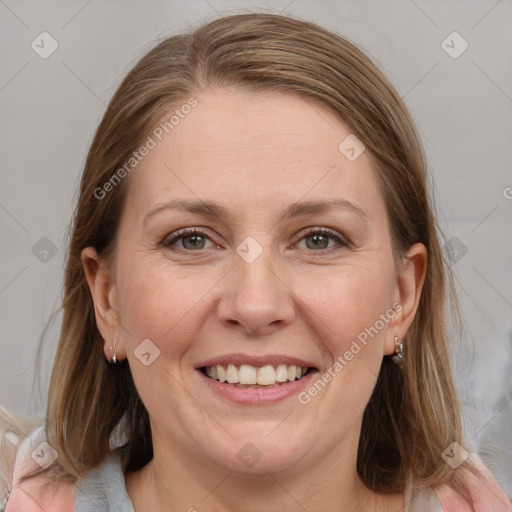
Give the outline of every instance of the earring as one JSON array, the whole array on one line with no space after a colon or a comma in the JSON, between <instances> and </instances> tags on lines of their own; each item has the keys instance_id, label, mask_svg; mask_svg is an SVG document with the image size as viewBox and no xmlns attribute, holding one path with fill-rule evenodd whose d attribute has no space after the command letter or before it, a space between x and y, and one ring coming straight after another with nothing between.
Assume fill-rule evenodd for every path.
<instances>
[{"instance_id":1,"label":"earring","mask_svg":"<svg viewBox=\"0 0 512 512\"><path fill-rule=\"evenodd\" d=\"M112 365L116 365L117 363L117 354L116 345L118 340L119 339L115 338L113 347L109 347L110 351L113 351L113 355L109 362Z\"/></svg>"},{"instance_id":2,"label":"earring","mask_svg":"<svg viewBox=\"0 0 512 512\"><path fill-rule=\"evenodd\" d=\"M403 344L399 342L399 337L395 336L394 340L395 348L395 353L392 357L392 361L396 364L401 366L404 357L403 348Z\"/></svg>"}]
</instances>

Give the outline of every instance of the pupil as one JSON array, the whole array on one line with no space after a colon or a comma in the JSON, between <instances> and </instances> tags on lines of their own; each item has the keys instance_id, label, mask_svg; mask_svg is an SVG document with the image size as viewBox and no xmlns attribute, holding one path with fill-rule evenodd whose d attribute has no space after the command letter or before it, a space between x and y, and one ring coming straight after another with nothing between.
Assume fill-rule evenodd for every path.
<instances>
[{"instance_id":1,"label":"pupil","mask_svg":"<svg viewBox=\"0 0 512 512\"><path fill-rule=\"evenodd\" d=\"M319 234L315 234L310 237L312 239L314 247L318 248L321 244L322 248L326 248L326 242L328 242L327 236Z\"/></svg>"},{"instance_id":2,"label":"pupil","mask_svg":"<svg viewBox=\"0 0 512 512\"><path fill-rule=\"evenodd\" d=\"M200 235L190 235L184 240L187 241L191 241L192 246L196 248L198 247L198 246L201 242L202 236Z\"/></svg>"}]
</instances>

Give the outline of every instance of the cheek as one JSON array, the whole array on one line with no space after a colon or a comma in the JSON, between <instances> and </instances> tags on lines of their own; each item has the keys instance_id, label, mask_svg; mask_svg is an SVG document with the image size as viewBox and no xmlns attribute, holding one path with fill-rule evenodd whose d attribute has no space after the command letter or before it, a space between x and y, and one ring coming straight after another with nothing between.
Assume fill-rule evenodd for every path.
<instances>
[{"instance_id":1,"label":"cheek","mask_svg":"<svg viewBox=\"0 0 512 512\"><path fill-rule=\"evenodd\" d=\"M179 383L180 367L185 355L196 338L205 312L203 297L208 297L208 292L215 283L215 277L197 273L193 276L181 273L164 262L142 258L138 261L126 261L118 267L119 308L123 327L123 335L127 350L127 355L135 385L145 406L154 418L158 418L162 410L162 403L166 403L166 409L173 409L177 415L181 402L174 397L182 394L182 387ZM201 416L201 411L195 411L196 415ZM143 340L149 339L154 346ZM143 355L149 353L145 361Z\"/></svg>"},{"instance_id":2,"label":"cheek","mask_svg":"<svg viewBox=\"0 0 512 512\"><path fill-rule=\"evenodd\" d=\"M393 288L392 281L393 272L391 268L384 268L380 265L365 264L359 265L348 265L335 271L316 281L315 287L311 288L311 282L305 282L302 291L297 294L303 297L308 297L307 302L315 316L321 320L322 328L322 341L334 355L342 354L350 348L352 340L364 340L366 333L369 340L377 341L385 331L388 323L381 320L381 315L386 315L390 308ZM375 334L374 326L379 334ZM367 335L371 330L372 336Z\"/></svg>"},{"instance_id":3,"label":"cheek","mask_svg":"<svg viewBox=\"0 0 512 512\"><path fill-rule=\"evenodd\" d=\"M322 348L327 352L328 367L316 378L325 381L326 385L314 381L301 397L304 402L311 400L317 416L326 417L324 429L332 435L333 430L341 432L360 419L373 391L382 361L384 336L390 320L395 316L391 309L392 273L378 266L365 265L360 267L352 265L336 272L330 279L318 279L315 293L302 291L302 295L309 298L310 318L315 319L312 327ZM340 421L344 424L345 428L340 428ZM382 320L382 315L387 318L387 322ZM392 315L385 315L391 311Z\"/></svg>"},{"instance_id":4,"label":"cheek","mask_svg":"<svg viewBox=\"0 0 512 512\"><path fill-rule=\"evenodd\" d=\"M127 261L118 271L119 287L119 301L120 313L129 347L133 350L143 339L149 339L157 345L162 352L172 352L176 354L186 349L202 310L201 298L206 297L216 278L210 273L183 274L166 264L150 262L146 263L134 262L130 265Z\"/></svg>"}]
</instances>

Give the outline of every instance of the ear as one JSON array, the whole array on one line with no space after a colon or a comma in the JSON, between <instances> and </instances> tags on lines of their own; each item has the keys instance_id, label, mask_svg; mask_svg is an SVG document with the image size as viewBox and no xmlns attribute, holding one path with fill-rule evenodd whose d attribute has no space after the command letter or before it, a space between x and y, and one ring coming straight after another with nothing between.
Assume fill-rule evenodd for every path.
<instances>
[{"instance_id":1,"label":"ear","mask_svg":"<svg viewBox=\"0 0 512 512\"><path fill-rule=\"evenodd\" d=\"M124 349L124 344L120 338L122 331L118 309L117 294L117 288L110 269L105 260L99 257L96 251L93 247L88 247L82 250L81 257L82 264L85 272L88 285L93 299L96 322L104 341L104 350L106 358L110 360L113 354L112 348L116 339L117 339L116 347L118 360L122 360L125 356Z\"/></svg>"},{"instance_id":2,"label":"ear","mask_svg":"<svg viewBox=\"0 0 512 512\"><path fill-rule=\"evenodd\" d=\"M385 343L385 354L389 355L395 352L394 337L397 336L400 340L404 339L413 321L417 311L425 279L427 268L428 256L426 247L420 243L412 245L403 259L397 277L397 283L395 295L395 303L399 303L401 307L394 308L396 312L395 316L388 326Z\"/></svg>"}]
</instances>

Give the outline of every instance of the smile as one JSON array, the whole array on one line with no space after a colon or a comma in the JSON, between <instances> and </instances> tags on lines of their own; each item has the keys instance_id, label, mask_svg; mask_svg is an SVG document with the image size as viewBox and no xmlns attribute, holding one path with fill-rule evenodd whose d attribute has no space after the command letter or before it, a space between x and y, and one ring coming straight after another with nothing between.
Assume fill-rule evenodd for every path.
<instances>
[{"instance_id":1,"label":"smile","mask_svg":"<svg viewBox=\"0 0 512 512\"><path fill-rule=\"evenodd\" d=\"M290 382L302 379L308 372L311 368L294 365L289 365L281 364L276 366L268 365L258 367L247 364L236 365L234 364L218 365L207 366L199 369L209 378L219 382L231 384L237 387L252 388L265 388L277 386Z\"/></svg>"},{"instance_id":2,"label":"smile","mask_svg":"<svg viewBox=\"0 0 512 512\"><path fill-rule=\"evenodd\" d=\"M200 382L206 385L207 392L212 393L217 398L241 405L269 405L292 398L305 389L318 372L319 364L312 359L304 359L283 354L264 354L232 353L217 356L197 363L195 367L196 373L200 378Z\"/></svg>"}]
</instances>

